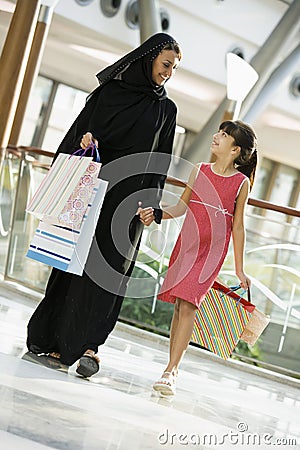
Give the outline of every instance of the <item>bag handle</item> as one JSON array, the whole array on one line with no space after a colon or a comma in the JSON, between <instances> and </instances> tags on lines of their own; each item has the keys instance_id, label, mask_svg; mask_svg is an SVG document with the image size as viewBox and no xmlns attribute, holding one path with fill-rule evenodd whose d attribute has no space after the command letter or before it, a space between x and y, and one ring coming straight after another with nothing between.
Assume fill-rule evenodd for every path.
<instances>
[{"instance_id":1,"label":"bag handle","mask_svg":"<svg viewBox=\"0 0 300 450\"><path fill-rule=\"evenodd\" d=\"M95 143L93 142L92 142L84 149L81 148L77 150L70 155L70 157L77 154L82 157L86 156L87 151L91 149L92 151L92 157L96 159L94 160L99 163L101 160L99 151Z\"/></svg>"},{"instance_id":2,"label":"bag handle","mask_svg":"<svg viewBox=\"0 0 300 450\"><path fill-rule=\"evenodd\" d=\"M241 293L242 296L247 290L247 298L248 302L252 303L251 302L251 294L250 287L247 288L249 289L243 289ZM235 285L237 286L232 286L230 287L231 291L231 292L236 291L240 289L242 289L240 285Z\"/></svg>"},{"instance_id":3,"label":"bag handle","mask_svg":"<svg viewBox=\"0 0 300 450\"><path fill-rule=\"evenodd\" d=\"M244 308L246 308L249 312L253 312L254 308L255 310L255 306L251 302L251 295L249 291L248 301L239 294L234 292L235 291L242 288L241 287L240 285L230 287L222 284L222 283L215 281L212 287L222 292L226 295L228 295L236 301L236 305L242 304ZM243 290L243 293L247 291Z\"/></svg>"}]
</instances>

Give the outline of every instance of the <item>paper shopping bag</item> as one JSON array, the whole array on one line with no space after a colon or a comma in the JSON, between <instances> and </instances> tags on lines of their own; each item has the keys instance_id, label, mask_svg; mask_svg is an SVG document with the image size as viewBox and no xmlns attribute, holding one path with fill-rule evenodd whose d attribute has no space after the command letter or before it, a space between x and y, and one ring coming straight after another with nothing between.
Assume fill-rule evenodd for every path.
<instances>
[{"instance_id":1,"label":"paper shopping bag","mask_svg":"<svg viewBox=\"0 0 300 450\"><path fill-rule=\"evenodd\" d=\"M254 345L265 329L270 321L270 317L265 314L256 308L253 313L242 334L240 339L252 346Z\"/></svg>"},{"instance_id":2,"label":"paper shopping bag","mask_svg":"<svg viewBox=\"0 0 300 450\"><path fill-rule=\"evenodd\" d=\"M53 225L59 225L69 227L76 230L79 230L92 196L93 190L97 183L98 176L101 168L101 163L90 161L89 165L81 177L78 183L66 202L65 205L57 217L54 215L43 215L43 222L47 222Z\"/></svg>"},{"instance_id":3,"label":"paper shopping bag","mask_svg":"<svg viewBox=\"0 0 300 450\"><path fill-rule=\"evenodd\" d=\"M196 314L193 332L191 340L210 350L217 355L224 359L229 358L237 344L252 314L255 309L255 305L247 301L237 294L233 292L227 287L216 281L207 293Z\"/></svg>"},{"instance_id":4,"label":"paper shopping bag","mask_svg":"<svg viewBox=\"0 0 300 450\"><path fill-rule=\"evenodd\" d=\"M87 213L84 217L81 225L80 230L54 225L41 221L40 222L31 243L26 256L32 259L64 271L79 275L82 275L89 252L97 223L98 221L108 182L97 178L97 186L93 191L91 202L88 206Z\"/></svg>"},{"instance_id":5,"label":"paper shopping bag","mask_svg":"<svg viewBox=\"0 0 300 450\"><path fill-rule=\"evenodd\" d=\"M80 179L88 167L92 159L88 157L76 156L61 153L57 157L50 169L27 206L26 211L41 219L45 216L54 216L56 219L63 209L68 199L74 190Z\"/></svg>"}]
</instances>

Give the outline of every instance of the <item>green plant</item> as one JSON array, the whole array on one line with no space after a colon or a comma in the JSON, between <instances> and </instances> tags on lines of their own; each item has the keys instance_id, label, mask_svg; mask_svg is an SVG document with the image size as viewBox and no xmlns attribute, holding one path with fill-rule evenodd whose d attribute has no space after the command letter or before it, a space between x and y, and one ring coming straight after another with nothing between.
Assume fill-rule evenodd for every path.
<instances>
[{"instance_id":1,"label":"green plant","mask_svg":"<svg viewBox=\"0 0 300 450\"><path fill-rule=\"evenodd\" d=\"M238 355L249 357L253 359L261 360L262 358L261 351L258 342L255 343L254 346L250 346L250 345L243 341L240 341L235 349L235 354ZM233 353L233 357L234 359L234 355Z\"/></svg>"}]
</instances>

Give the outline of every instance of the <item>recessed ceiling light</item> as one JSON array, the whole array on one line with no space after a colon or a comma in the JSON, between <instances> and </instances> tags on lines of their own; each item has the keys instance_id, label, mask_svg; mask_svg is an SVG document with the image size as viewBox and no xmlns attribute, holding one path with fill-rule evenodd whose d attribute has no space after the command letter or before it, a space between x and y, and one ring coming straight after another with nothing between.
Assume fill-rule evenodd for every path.
<instances>
[{"instance_id":1,"label":"recessed ceiling light","mask_svg":"<svg viewBox=\"0 0 300 450\"><path fill-rule=\"evenodd\" d=\"M107 17L112 17L116 15L120 8L121 4L121 0L100 0L100 5L102 13Z\"/></svg>"},{"instance_id":2,"label":"recessed ceiling light","mask_svg":"<svg viewBox=\"0 0 300 450\"><path fill-rule=\"evenodd\" d=\"M295 75L294 76L291 81L289 85L289 90L293 96L297 98L300 97L300 73L299 73Z\"/></svg>"},{"instance_id":3,"label":"recessed ceiling light","mask_svg":"<svg viewBox=\"0 0 300 450\"><path fill-rule=\"evenodd\" d=\"M86 6L92 3L95 0L75 0L75 2L79 4L81 6Z\"/></svg>"}]
</instances>

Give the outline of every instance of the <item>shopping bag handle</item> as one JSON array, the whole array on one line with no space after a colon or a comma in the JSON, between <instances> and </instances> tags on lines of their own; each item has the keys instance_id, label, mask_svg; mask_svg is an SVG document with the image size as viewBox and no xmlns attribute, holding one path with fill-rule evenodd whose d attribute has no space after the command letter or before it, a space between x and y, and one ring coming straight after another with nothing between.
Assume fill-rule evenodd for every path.
<instances>
[{"instance_id":1,"label":"shopping bag handle","mask_svg":"<svg viewBox=\"0 0 300 450\"><path fill-rule=\"evenodd\" d=\"M243 289L241 293L241 297L247 290L247 298L248 302L252 303L251 302L251 296L250 287L249 287L246 289L241 288L241 286L239 285L235 285L237 286L232 286L230 287L231 291L232 292L236 291L240 289Z\"/></svg>"},{"instance_id":2,"label":"shopping bag handle","mask_svg":"<svg viewBox=\"0 0 300 450\"><path fill-rule=\"evenodd\" d=\"M84 149L81 148L72 153L71 156L78 154L79 156L83 157L86 155L87 151L91 149L92 151L92 157L96 159L94 160L99 163L101 161L100 156L99 150L94 142L92 142Z\"/></svg>"}]
</instances>

